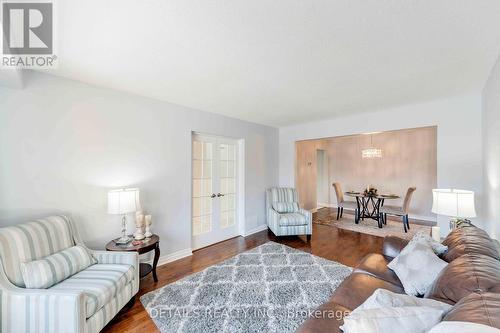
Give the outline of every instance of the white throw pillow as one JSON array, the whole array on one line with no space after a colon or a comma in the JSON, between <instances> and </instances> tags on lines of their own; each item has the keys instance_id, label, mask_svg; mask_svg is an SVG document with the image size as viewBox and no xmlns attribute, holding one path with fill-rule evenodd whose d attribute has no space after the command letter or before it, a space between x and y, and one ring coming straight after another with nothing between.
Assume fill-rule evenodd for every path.
<instances>
[{"instance_id":1,"label":"white throw pillow","mask_svg":"<svg viewBox=\"0 0 500 333\"><path fill-rule=\"evenodd\" d=\"M411 242L401 251L399 255L388 264L388 267L395 272L403 285L405 292L410 295L424 295L442 270L446 267L447 263L438 257L427 242L422 240L416 240Z\"/></svg>"},{"instance_id":2,"label":"white throw pillow","mask_svg":"<svg viewBox=\"0 0 500 333\"><path fill-rule=\"evenodd\" d=\"M445 314L451 311L452 305L435 300L402 294L395 293L385 289L378 289L364 302L350 313L355 313L360 310L387 307L423 306L433 307L444 311Z\"/></svg>"},{"instance_id":3,"label":"white throw pillow","mask_svg":"<svg viewBox=\"0 0 500 333\"><path fill-rule=\"evenodd\" d=\"M500 333L499 329L486 325L468 322L450 321L443 321L437 325L432 328L428 333L458 333L456 332L465 333Z\"/></svg>"},{"instance_id":4,"label":"white throw pillow","mask_svg":"<svg viewBox=\"0 0 500 333\"><path fill-rule=\"evenodd\" d=\"M435 240L428 234L423 231L420 231L415 234L410 242L417 241L424 241L428 243L437 255L441 255L447 252L448 251L448 247Z\"/></svg>"},{"instance_id":5,"label":"white throw pillow","mask_svg":"<svg viewBox=\"0 0 500 333\"><path fill-rule=\"evenodd\" d=\"M444 310L435 307L421 306L410 306L406 307L388 307L360 310L352 313L348 316L344 318L344 323L341 328L344 333L397 333L401 332L408 333L424 333L441 321L444 314Z\"/></svg>"},{"instance_id":6,"label":"white throw pillow","mask_svg":"<svg viewBox=\"0 0 500 333\"><path fill-rule=\"evenodd\" d=\"M20 264L21 271L26 288L37 289L48 288L83 270L97 262L84 246L76 245L38 260Z\"/></svg>"}]
</instances>

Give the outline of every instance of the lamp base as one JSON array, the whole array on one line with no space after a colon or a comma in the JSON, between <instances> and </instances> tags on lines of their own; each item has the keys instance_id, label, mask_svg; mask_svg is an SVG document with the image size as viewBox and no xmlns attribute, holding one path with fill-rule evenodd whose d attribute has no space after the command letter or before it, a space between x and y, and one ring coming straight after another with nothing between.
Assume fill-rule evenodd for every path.
<instances>
[{"instance_id":1,"label":"lamp base","mask_svg":"<svg viewBox=\"0 0 500 333\"><path fill-rule=\"evenodd\" d=\"M454 230L462 226L463 225L468 225L468 226L472 225L471 221L467 219L456 218L451 220L450 219L449 227L450 225L450 230Z\"/></svg>"},{"instance_id":2,"label":"lamp base","mask_svg":"<svg viewBox=\"0 0 500 333\"><path fill-rule=\"evenodd\" d=\"M120 245L121 244L127 244L132 241L132 239L131 237L127 235L126 224L126 215L124 214L122 218L122 236L118 239L115 240L115 243Z\"/></svg>"},{"instance_id":3,"label":"lamp base","mask_svg":"<svg viewBox=\"0 0 500 333\"><path fill-rule=\"evenodd\" d=\"M132 240L132 238L127 236L128 237L121 237L115 240L115 243L119 245L127 244L131 242Z\"/></svg>"}]
</instances>

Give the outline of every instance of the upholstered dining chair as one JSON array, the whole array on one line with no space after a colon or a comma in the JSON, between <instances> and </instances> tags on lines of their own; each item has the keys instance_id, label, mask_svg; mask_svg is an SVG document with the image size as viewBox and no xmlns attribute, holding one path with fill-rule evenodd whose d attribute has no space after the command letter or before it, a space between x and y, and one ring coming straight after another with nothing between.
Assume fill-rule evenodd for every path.
<instances>
[{"instance_id":1,"label":"upholstered dining chair","mask_svg":"<svg viewBox=\"0 0 500 333\"><path fill-rule=\"evenodd\" d=\"M347 201L344 199L344 195L340 184L336 182L332 184L335 190L337 201L337 219L342 218L343 214L344 208L351 209L355 212L356 220L355 222L357 223L358 210L358 206L356 202L352 201Z\"/></svg>"},{"instance_id":2,"label":"upholstered dining chair","mask_svg":"<svg viewBox=\"0 0 500 333\"><path fill-rule=\"evenodd\" d=\"M409 220L408 216L410 203L413 195L417 187L410 187L407 191L402 206L382 206L379 211L381 220L383 224L387 224L387 215L397 216L402 218L403 225L405 233L410 229Z\"/></svg>"}]
</instances>

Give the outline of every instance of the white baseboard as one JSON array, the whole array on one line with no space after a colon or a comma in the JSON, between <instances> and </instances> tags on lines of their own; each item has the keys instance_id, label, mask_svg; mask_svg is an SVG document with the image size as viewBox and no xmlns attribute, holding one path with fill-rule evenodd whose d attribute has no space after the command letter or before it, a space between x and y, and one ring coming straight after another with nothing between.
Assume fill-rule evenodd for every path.
<instances>
[{"instance_id":1,"label":"white baseboard","mask_svg":"<svg viewBox=\"0 0 500 333\"><path fill-rule=\"evenodd\" d=\"M247 231L242 234L243 237L247 237L248 236L267 229L269 227L266 225L261 225Z\"/></svg>"},{"instance_id":2,"label":"white baseboard","mask_svg":"<svg viewBox=\"0 0 500 333\"><path fill-rule=\"evenodd\" d=\"M336 206L332 204L328 203L317 203L317 207L327 207L336 208Z\"/></svg>"},{"instance_id":3,"label":"white baseboard","mask_svg":"<svg viewBox=\"0 0 500 333\"><path fill-rule=\"evenodd\" d=\"M192 248L187 248L189 249L185 249L174 252L173 253L162 256L161 255L158 262L158 266L164 265L171 262L187 257L192 255Z\"/></svg>"}]
</instances>

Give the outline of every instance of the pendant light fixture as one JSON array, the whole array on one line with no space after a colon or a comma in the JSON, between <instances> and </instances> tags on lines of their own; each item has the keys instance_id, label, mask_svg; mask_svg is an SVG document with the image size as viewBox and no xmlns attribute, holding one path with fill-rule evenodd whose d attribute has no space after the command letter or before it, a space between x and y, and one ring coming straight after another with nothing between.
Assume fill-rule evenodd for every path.
<instances>
[{"instance_id":1,"label":"pendant light fixture","mask_svg":"<svg viewBox=\"0 0 500 333\"><path fill-rule=\"evenodd\" d=\"M363 159L367 159L382 158L382 149L376 148L374 148L373 143L373 134L370 134L370 147L362 150L362 157Z\"/></svg>"}]
</instances>

